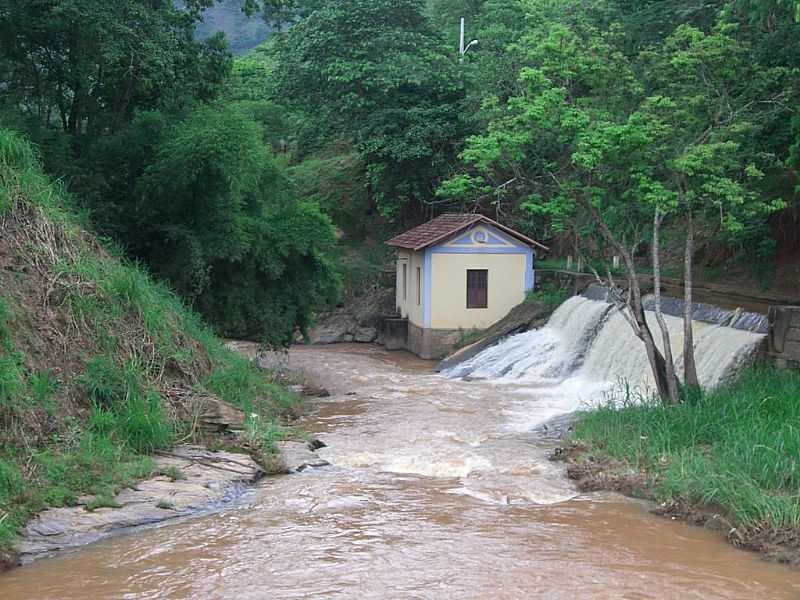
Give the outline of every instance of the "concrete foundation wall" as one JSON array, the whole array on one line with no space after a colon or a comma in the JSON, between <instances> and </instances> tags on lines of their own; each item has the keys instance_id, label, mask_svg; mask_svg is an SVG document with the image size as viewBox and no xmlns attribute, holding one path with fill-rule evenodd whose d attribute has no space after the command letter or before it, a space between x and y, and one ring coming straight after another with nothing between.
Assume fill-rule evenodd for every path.
<instances>
[{"instance_id":1,"label":"concrete foundation wall","mask_svg":"<svg viewBox=\"0 0 800 600\"><path fill-rule=\"evenodd\" d=\"M407 319L397 318L388 318L383 321L381 340L384 346L389 350L403 350L407 348L408 344L408 335L409 323Z\"/></svg>"},{"instance_id":2,"label":"concrete foundation wall","mask_svg":"<svg viewBox=\"0 0 800 600\"><path fill-rule=\"evenodd\" d=\"M461 338L463 330L459 329L450 329L446 330L440 329L424 329L409 322L408 327L407 349L417 355L424 359L431 360L439 360L444 358L450 354L457 346Z\"/></svg>"},{"instance_id":3,"label":"concrete foundation wall","mask_svg":"<svg viewBox=\"0 0 800 600\"><path fill-rule=\"evenodd\" d=\"M773 361L778 367L785 368L800 367L800 306L772 306L769 313L770 329L767 357Z\"/></svg>"}]
</instances>

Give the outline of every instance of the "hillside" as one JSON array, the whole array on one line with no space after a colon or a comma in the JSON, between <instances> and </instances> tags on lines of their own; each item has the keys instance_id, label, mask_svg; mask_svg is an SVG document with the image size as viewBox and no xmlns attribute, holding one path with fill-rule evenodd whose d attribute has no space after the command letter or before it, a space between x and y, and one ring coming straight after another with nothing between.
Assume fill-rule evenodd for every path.
<instances>
[{"instance_id":1,"label":"hillside","mask_svg":"<svg viewBox=\"0 0 800 600\"><path fill-rule=\"evenodd\" d=\"M262 43L268 38L272 30L259 15L249 17L242 12L242 0L225 0L225 1L208 9L204 15L203 23L197 28L197 35L199 39L205 39L218 32L222 32L226 34L230 47L234 54L240 55L245 53Z\"/></svg>"},{"instance_id":2,"label":"hillside","mask_svg":"<svg viewBox=\"0 0 800 600\"><path fill-rule=\"evenodd\" d=\"M174 294L84 230L68 208L71 199L42 172L34 149L19 136L0 129L0 559L25 521L44 508L76 505L80 496L93 495L97 506L112 505L115 493L152 473L155 464L148 455L180 441L199 441L198 420L209 403L220 406L220 399L245 411L247 440L229 440L267 462L278 430L275 424L297 408L296 397L272 382L245 359L229 351Z\"/></svg>"}]
</instances>

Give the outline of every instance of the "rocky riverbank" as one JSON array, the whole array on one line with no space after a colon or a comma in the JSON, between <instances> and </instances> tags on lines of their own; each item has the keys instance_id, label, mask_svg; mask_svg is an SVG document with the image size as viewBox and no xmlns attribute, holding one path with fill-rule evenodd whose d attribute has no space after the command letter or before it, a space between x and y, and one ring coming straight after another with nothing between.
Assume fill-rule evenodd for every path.
<instances>
[{"instance_id":1,"label":"rocky riverbank","mask_svg":"<svg viewBox=\"0 0 800 600\"><path fill-rule=\"evenodd\" d=\"M217 445L229 443L251 452L257 460L272 461L273 438L302 411L301 398L253 364L223 347L222 342L171 292L96 239L69 210L75 203L44 175L35 157L36 152L21 140L6 136L0 175L0 196L14 200L0 203L0 446L0 569L18 564L18 551L24 559L83 544L120 530L180 516L221 503L261 476L261 469L246 457L181 449L153 458L155 451L165 450L189 440Z\"/></svg>"},{"instance_id":2,"label":"rocky riverbank","mask_svg":"<svg viewBox=\"0 0 800 600\"><path fill-rule=\"evenodd\" d=\"M317 323L308 333L308 342L313 344L356 343L371 343L380 341L381 323L385 317L394 315L396 310L394 289L376 285L357 296L353 297L349 302L329 313L319 315Z\"/></svg>"},{"instance_id":3,"label":"rocky riverbank","mask_svg":"<svg viewBox=\"0 0 800 600\"><path fill-rule=\"evenodd\" d=\"M215 452L196 446L184 446L156 455L157 469L154 476L140 483L134 489L126 489L103 506L98 506L96 497L82 497L77 506L47 509L26 525L14 549L16 556L7 555L3 562L8 569L58 552L75 549L119 533L136 528L218 509L230 504L265 476L264 470L248 455L224 451ZM279 443L278 447L286 473L300 472L310 467L319 467L327 465L313 450L319 444L289 441Z\"/></svg>"}]
</instances>

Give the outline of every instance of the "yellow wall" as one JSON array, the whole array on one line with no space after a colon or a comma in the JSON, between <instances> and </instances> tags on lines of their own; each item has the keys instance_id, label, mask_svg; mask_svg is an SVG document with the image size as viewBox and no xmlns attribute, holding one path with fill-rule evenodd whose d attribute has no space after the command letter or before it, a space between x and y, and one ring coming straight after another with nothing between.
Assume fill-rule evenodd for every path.
<instances>
[{"instance_id":1,"label":"yellow wall","mask_svg":"<svg viewBox=\"0 0 800 600\"><path fill-rule=\"evenodd\" d=\"M424 254L419 252L399 251L397 265L396 304L401 316L420 327L424 327L424 315L423 311L424 293L420 287L418 296L417 277L417 268L420 268L420 282L424 288ZM403 264L407 264L407 292L405 298L403 292Z\"/></svg>"},{"instance_id":2,"label":"yellow wall","mask_svg":"<svg viewBox=\"0 0 800 600\"><path fill-rule=\"evenodd\" d=\"M525 282L526 256L522 254L433 254L432 261L431 328L436 329L456 329L487 328L505 316L514 307L525 299ZM468 269L488 269L488 309L466 309L466 273Z\"/></svg>"}]
</instances>

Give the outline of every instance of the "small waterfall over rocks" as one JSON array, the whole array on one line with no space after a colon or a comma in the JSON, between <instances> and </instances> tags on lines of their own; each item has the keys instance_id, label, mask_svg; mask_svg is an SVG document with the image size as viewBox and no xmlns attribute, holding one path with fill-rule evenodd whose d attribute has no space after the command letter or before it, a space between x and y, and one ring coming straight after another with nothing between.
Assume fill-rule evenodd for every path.
<instances>
[{"instance_id":1,"label":"small waterfall over rocks","mask_svg":"<svg viewBox=\"0 0 800 600\"><path fill-rule=\"evenodd\" d=\"M469 360L443 373L448 378L481 379L511 386L513 392L536 393L537 397L547 396L552 404L553 414L570 412L603 399L606 392L622 381L637 389L653 388L653 381L643 344L634 334L628 321L607 299L607 290L601 286L591 286L583 295L570 298L556 310L545 327L510 337ZM765 337L768 325L765 315L723 309L699 303L694 309L694 335L698 376L703 387L712 388L722 382L753 355ZM661 298L673 353L682 377L683 321L683 301L672 298ZM661 346L661 335L653 312L648 309L647 316L657 342ZM653 300L648 296L644 306L653 307Z\"/></svg>"}]
</instances>

